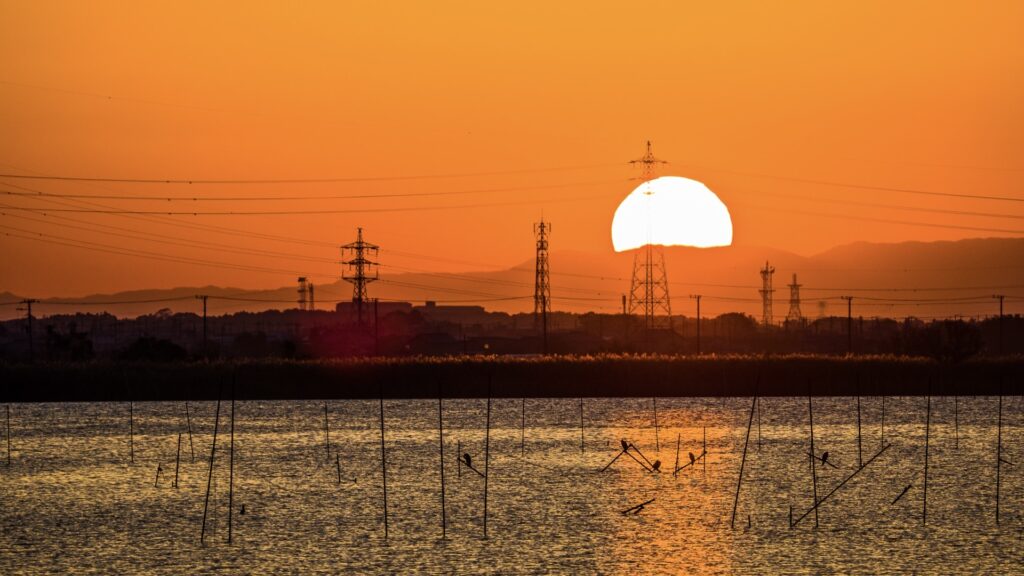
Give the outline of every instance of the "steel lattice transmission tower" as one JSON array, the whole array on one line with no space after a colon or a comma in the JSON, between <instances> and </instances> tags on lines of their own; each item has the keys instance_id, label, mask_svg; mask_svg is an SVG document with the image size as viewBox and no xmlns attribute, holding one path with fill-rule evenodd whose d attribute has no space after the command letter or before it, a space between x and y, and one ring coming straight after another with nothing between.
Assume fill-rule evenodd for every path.
<instances>
[{"instance_id":1,"label":"steel lattice transmission tower","mask_svg":"<svg viewBox=\"0 0 1024 576\"><path fill-rule=\"evenodd\" d=\"M671 328L671 308L663 246L654 247L649 243L635 253L629 298L628 314L643 314L645 330L655 328L655 317L659 311L665 314ZM667 163L653 156L651 143L649 140L646 144L646 153L641 158L630 161L634 166L638 165L643 169L641 178L645 185L644 194L654 194L647 183L655 178L657 165Z\"/></svg>"},{"instance_id":2,"label":"steel lattice transmission tower","mask_svg":"<svg viewBox=\"0 0 1024 576\"><path fill-rule=\"evenodd\" d=\"M535 326L540 327L542 323L546 324L546 316L551 311L550 292L549 247L548 237L551 231L551 225L542 219L539 223L534 225L534 232L536 239L535 291L534 298L534 312Z\"/></svg>"},{"instance_id":3,"label":"steel lattice transmission tower","mask_svg":"<svg viewBox=\"0 0 1024 576\"><path fill-rule=\"evenodd\" d=\"M772 278L776 268L770 266L767 260L765 266L760 272L762 279L762 289L758 291L761 294L763 306L763 323L765 327L771 326L773 322L772 303L774 290L772 286Z\"/></svg>"},{"instance_id":4,"label":"steel lattice transmission tower","mask_svg":"<svg viewBox=\"0 0 1024 576\"><path fill-rule=\"evenodd\" d=\"M298 277L298 308L300 311L304 311L308 309L309 284L306 277Z\"/></svg>"},{"instance_id":5,"label":"steel lattice transmission tower","mask_svg":"<svg viewBox=\"0 0 1024 576\"><path fill-rule=\"evenodd\" d=\"M358 320L362 325L363 311L363 306L365 302L369 301L367 288L368 284L379 279L378 263L369 259L378 255L380 246L363 241L362 227L357 230L357 237L356 241L342 246L342 263L344 267L342 276L344 280L353 284L353 302L357 310ZM352 258L345 260L347 254Z\"/></svg>"},{"instance_id":6,"label":"steel lattice transmission tower","mask_svg":"<svg viewBox=\"0 0 1024 576\"><path fill-rule=\"evenodd\" d=\"M787 322L801 323L803 319L802 313L800 307L800 289L802 285L798 283L796 274L794 272L792 279L792 283L788 285L790 292L790 301L789 310L786 318Z\"/></svg>"}]
</instances>

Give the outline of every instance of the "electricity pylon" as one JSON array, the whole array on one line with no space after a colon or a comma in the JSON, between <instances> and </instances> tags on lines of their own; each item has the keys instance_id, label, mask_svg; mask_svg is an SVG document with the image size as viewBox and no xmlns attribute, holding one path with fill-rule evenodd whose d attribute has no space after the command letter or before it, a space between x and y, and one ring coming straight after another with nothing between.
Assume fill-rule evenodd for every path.
<instances>
[{"instance_id":1,"label":"electricity pylon","mask_svg":"<svg viewBox=\"0 0 1024 576\"><path fill-rule=\"evenodd\" d=\"M363 305L369 300L367 288L368 284L379 279L378 263L369 259L370 255L374 257L379 253L379 246L364 241L361 226L357 231L357 241L341 246L342 254L342 264L347 267L343 272L342 279L353 284L353 296L352 300L357 310L357 317L360 325L363 321ZM346 253L352 256L349 260L344 260Z\"/></svg>"},{"instance_id":2,"label":"electricity pylon","mask_svg":"<svg viewBox=\"0 0 1024 576\"><path fill-rule=\"evenodd\" d=\"M671 307L663 248L659 246L655 247L649 242L634 254L634 260L628 308L629 314L642 314L644 328L649 330L655 327L655 317L658 312L664 312L671 329ZM667 163L653 156L651 142L648 140L645 155L629 162L642 167L643 194L650 195L654 193L648 183L655 178L657 165ZM648 223L648 240L650 240L650 224Z\"/></svg>"}]
</instances>

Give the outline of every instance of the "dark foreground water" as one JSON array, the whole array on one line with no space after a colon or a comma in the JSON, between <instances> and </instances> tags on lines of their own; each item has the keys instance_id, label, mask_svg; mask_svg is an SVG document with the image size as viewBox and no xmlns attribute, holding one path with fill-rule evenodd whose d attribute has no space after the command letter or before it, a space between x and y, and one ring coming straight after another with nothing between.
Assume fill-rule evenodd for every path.
<instances>
[{"instance_id":1,"label":"dark foreground water","mask_svg":"<svg viewBox=\"0 0 1024 576\"><path fill-rule=\"evenodd\" d=\"M797 519L813 505L807 398L766 398L754 414L734 528L729 527L751 408L751 399L657 399L658 432L651 400L585 399L583 405L585 451L581 453L579 400L527 399L525 405L525 452L520 454L522 406L519 400L492 401L486 540L483 536L484 478L456 463L457 446L472 455L474 465L484 470L486 400L453 400L444 402L447 539L442 539L437 401L385 401L389 538L384 537L378 402L328 401L331 457L326 456L323 402L239 402L235 407L233 544L227 545L230 402L222 404L204 547L200 541L214 421L214 402L190 403L195 461L191 458L184 403L139 403L134 406L134 464L129 463L129 404L32 404L11 406L12 463L0 468L0 574L103 573L220 574L337 573L860 573L977 574L1024 573L1024 443L1021 398L1003 398L1003 458L1000 526L995 522L997 398L932 398L927 487L927 524L923 526L926 399L886 398L884 440L890 446L819 508L790 529L790 507ZM823 496L858 468L857 404L854 398L814 399L815 448L839 468L818 464L818 495ZM881 398L861 399L863 461L882 448ZM630 439L650 460L661 459L663 474L650 474L626 456L599 472L619 451L620 438ZM678 437L682 464L700 455L705 428L709 457L673 476ZM172 488L178 433L183 435L178 489ZM621 510L654 498L639 514L622 515Z\"/></svg>"}]
</instances>

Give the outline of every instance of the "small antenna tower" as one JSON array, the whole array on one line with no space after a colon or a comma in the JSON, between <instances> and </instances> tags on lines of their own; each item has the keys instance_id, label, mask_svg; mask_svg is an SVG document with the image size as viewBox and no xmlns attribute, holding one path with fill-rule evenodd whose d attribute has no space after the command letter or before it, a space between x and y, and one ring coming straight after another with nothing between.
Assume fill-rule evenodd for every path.
<instances>
[{"instance_id":1,"label":"small antenna tower","mask_svg":"<svg viewBox=\"0 0 1024 576\"><path fill-rule=\"evenodd\" d=\"M628 314L643 314L645 330L655 328L655 316L658 311L664 312L671 328L671 308L663 247L655 247L649 243L635 253L629 298ZM656 165L668 163L653 156L651 141L647 141L645 155L629 162L635 166L639 165L642 169L641 179L647 184L656 177ZM643 193L649 195L655 194L648 184Z\"/></svg>"},{"instance_id":2,"label":"small antenna tower","mask_svg":"<svg viewBox=\"0 0 1024 576\"><path fill-rule=\"evenodd\" d=\"M790 290L790 301L789 310L786 318L787 322L801 323L803 319L802 313L800 307L800 289L802 285L797 282L797 276L794 272L792 279L792 283L788 286Z\"/></svg>"},{"instance_id":3,"label":"small antenna tower","mask_svg":"<svg viewBox=\"0 0 1024 576\"><path fill-rule=\"evenodd\" d=\"M542 217L540 222L534 225L534 232L536 240L535 292L534 297L534 319L537 327L546 322L546 316L551 310L550 294L549 249L549 242L548 238L552 228L550 223L545 222Z\"/></svg>"},{"instance_id":4,"label":"small antenna tower","mask_svg":"<svg viewBox=\"0 0 1024 576\"><path fill-rule=\"evenodd\" d=\"M309 289L309 285L306 277L298 277L298 308L301 312L307 310L308 295Z\"/></svg>"},{"instance_id":5,"label":"small antenna tower","mask_svg":"<svg viewBox=\"0 0 1024 576\"><path fill-rule=\"evenodd\" d=\"M369 259L369 257L376 257L379 252L379 246L364 241L361 226L357 230L357 241L341 246L342 262L344 267L342 279L353 284L353 302L357 308L358 322L362 324L364 303L369 300L367 288L368 284L379 279L378 263ZM346 255L351 259L345 260Z\"/></svg>"},{"instance_id":6,"label":"small antenna tower","mask_svg":"<svg viewBox=\"0 0 1024 576\"><path fill-rule=\"evenodd\" d=\"M767 260L765 266L760 272L762 279L762 289L758 291L761 294L763 306L763 323L765 327L771 326L773 322L772 303L774 289L772 287L772 278L776 268L770 266Z\"/></svg>"}]
</instances>

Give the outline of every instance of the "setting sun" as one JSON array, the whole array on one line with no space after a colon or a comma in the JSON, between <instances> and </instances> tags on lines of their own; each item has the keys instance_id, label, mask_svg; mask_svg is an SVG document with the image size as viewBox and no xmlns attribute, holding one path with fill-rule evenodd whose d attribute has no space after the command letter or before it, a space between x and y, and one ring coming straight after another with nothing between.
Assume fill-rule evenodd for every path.
<instances>
[{"instance_id":1,"label":"setting sun","mask_svg":"<svg viewBox=\"0 0 1024 576\"><path fill-rule=\"evenodd\" d=\"M612 237L614 249L618 252L639 248L646 245L708 247L729 246L732 242L732 222L728 209L718 196L700 182L682 177L666 176L643 183L625 198L616 210L612 224Z\"/></svg>"}]
</instances>

